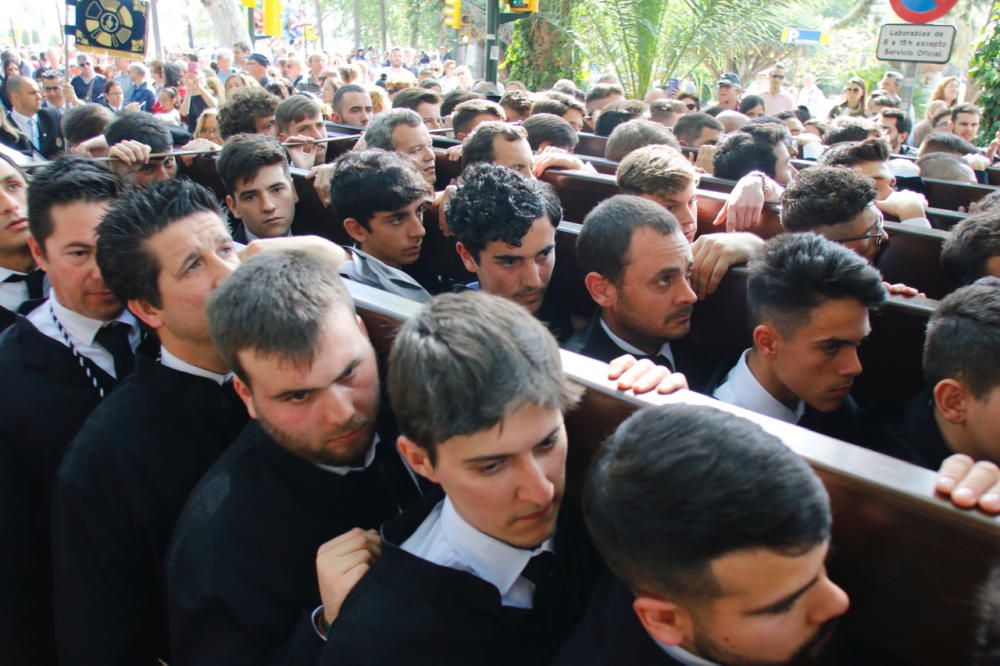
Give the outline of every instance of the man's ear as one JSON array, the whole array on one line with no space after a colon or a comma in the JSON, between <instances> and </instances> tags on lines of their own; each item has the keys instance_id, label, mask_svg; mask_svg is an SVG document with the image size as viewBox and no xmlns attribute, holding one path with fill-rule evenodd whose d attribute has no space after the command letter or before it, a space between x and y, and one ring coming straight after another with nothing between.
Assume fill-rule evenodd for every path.
<instances>
[{"instance_id":1,"label":"man's ear","mask_svg":"<svg viewBox=\"0 0 1000 666\"><path fill-rule=\"evenodd\" d=\"M754 348L766 358L773 359L777 354L777 349L780 336L771 324L764 323L756 326L752 333L752 337Z\"/></svg>"},{"instance_id":2,"label":"man's ear","mask_svg":"<svg viewBox=\"0 0 1000 666\"><path fill-rule=\"evenodd\" d=\"M48 263L45 257L43 250L34 237L29 235L28 240L28 246L33 259L36 265L44 271L48 272L49 268Z\"/></svg>"},{"instance_id":3,"label":"man's ear","mask_svg":"<svg viewBox=\"0 0 1000 666\"><path fill-rule=\"evenodd\" d=\"M164 323L159 314L161 310L153 306L147 301L140 299L130 299L127 304L130 311L146 325L155 330L163 327Z\"/></svg>"},{"instance_id":4,"label":"man's ear","mask_svg":"<svg viewBox=\"0 0 1000 666\"><path fill-rule=\"evenodd\" d=\"M279 141L280 142L284 142L290 135L284 132L279 132L277 133L277 137Z\"/></svg>"},{"instance_id":5,"label":"man's ear","mask_svg":"<svg viewBox=\"0 0 1000 666\"><path fill-rule=\"evenodd\" d=\"M472 256L468 249L460 242L456 242L456 250L460 257L466 269L472 273L478 273L479 270L478 263Z\"/></svg>"},{"instance_id":6,"label":"man's ear","mask_svg":"<svg viewBox=\"0 0 1000 666\"><path fill-rule=\"evenodd\" d=\"M963 425L966 421L967 416L968 404L972 397L967 387L961 381L951 378L940 380L933 388L933 396L936 408L948 422L957 425Z\"/></svg>"},{"instance_id":7,"label":"man's ear","mask_svg":"<svg viewBox=\"0 0 1000 666\"><path fill-rule=\"evenodd\" d=\"M677 646L684 642L686 638L693 635L693 623L690 615L686 609L672 602L648 596L637 596L633 602L633 609L646 632L657 641L668 646Z\"/></svg>"},{"instance_id":8,"label":"man's ear","mask_svg":"<svg viewBox=\"0 0 1000 666\"><path fill-rule=\"evenodd\" d=\"M349 236L358 243L364 243L367 239L370 232L355 218L348 217L344 219L343 225Z\"/></svg>"},{"instance_id":9,"label":"man's ear","mask_svg":"<svg viewBox=\"0 0 1000 666\"><path fill-rule=\"evenodd\" d=\"M251 391L249 386L241 380L238 376L234 376L233 381L233 388L244 403L251 418L258 420L258 416L254 407Z\"/></svg>"},{"instance_id":10,"label":"man's ear","mask_svg":"<svg viewBox=\"0 0 1000 666\"><path fill-rule=\"evenodd\" d=\"M235 200L232 196L227 194L225 200L226 205L232 215L236 219L241 219L241 217L237 210L235 204Z\"/></svg>"},{"instance_id":11,"label":"man's ear","mask_svg":"<svg viewBox=\"0 0 1000 666\"><path fill-rule=\"evenodd\" d=\"M613 282L599 273L593 271L586 274L584 281L586 287L593 301L600 307L605 308L613 306L617 300L617 290Z\"/></svg>"},{"instance_id":12,"label":"man's ear","mask_svg":"<svg viewBox=\"0 0 1000 666\"><path fill-rule=\"evenodd\" d=\"M414 471L434 483L439 483L429 456L426 450L404 435L400 435L397 440L397 447L400 454L410 467Z\"/></svg>"}]
</instances>

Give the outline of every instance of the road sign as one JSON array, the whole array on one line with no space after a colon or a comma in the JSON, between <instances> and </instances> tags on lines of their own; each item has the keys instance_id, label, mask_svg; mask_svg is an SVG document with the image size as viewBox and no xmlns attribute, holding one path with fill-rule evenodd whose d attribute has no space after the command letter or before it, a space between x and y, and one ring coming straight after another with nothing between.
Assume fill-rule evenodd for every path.
<instances>
[{"instance_id":1,"label":"road sign","mask_svg":"<svg viewBox=\"0 0 1000 666\"><path fill-rule=\"evenodd\" d=\"M955 5L958 0L890 0L891 8L901 19L910 23L929 23L947 14Z\"/></svg>"},{"instance_id":2,"label":"road sign","mask_svg":"<svg viewBox=\"0 0 1000 666\"><path fill-rule=\"evenodd\" d=\"M783 28L781 35L781 39L782 43L788 43L798 45L817 45L829 43L829 34L818 30L811 30L796 28Z\"/></svg>"},{"instance_id":3,"label":"road sign","mask_svg":"<svg viewBox=\"0 0 1000 666\"><path fill-rule=\"evenodd\" d=\"M886 24L881 27L877 49L876 58L880 60L919 62L944 64L950 61L956 33L956 27L948 25L925 24L921 25L907 24Z\"/></svg>"}]
</instances>

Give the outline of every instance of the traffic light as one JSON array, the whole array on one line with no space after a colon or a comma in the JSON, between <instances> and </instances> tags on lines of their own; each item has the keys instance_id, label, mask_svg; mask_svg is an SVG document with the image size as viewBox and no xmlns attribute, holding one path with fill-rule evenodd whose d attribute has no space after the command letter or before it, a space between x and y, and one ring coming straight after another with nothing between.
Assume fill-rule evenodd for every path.
<instances>
[{"instance_id":1,"label":"traffic light","mask_svg":"<svg viewBox=\"0 0 1000 666\"><path fill-rule=\"evenodd\" d=\"M445 25L449 26L456 29L461 29L463 24L462 21L462 0L444 0L444 7Z\"/></svg>"},{"instance_id":2,"label":"traffic light","mask_svg":"<svg viewBox=\"0 0 1000 666\"><path fill-rule=\"evenodd\" d=\"M509 0L510 11L516 13L532 13L538 11L539 4L539 0Z\"/></svg>"}]
</instances>

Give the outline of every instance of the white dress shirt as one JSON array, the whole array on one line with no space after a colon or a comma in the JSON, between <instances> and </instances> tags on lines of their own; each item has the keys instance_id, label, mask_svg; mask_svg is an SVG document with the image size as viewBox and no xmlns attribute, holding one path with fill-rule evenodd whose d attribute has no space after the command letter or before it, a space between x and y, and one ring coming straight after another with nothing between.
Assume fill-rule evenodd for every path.
<instances>
[{"instance_id":1,"label":"white dress shirt","mask_svg":"<svg viewBox=\"0 0 1000 666\"><path fill-rule=\"evenodd\" d=\"M741 356L739 360L728 374L724 382L713 392L713 397L723 402L741 407L793 424L797 423L804 413L805 403L799 399L795 409L791 409L775 398L761 385L748 366L747 358L750 351L748 348Z\"/></svg>"},{"instance_id":2,"label":"white dress shirt","mask_svg":"<svg viewBox=\"0 0 1000 666\"><path fill-rule=\"evenodd\" d=\"M602 318L599 321L601 327L611 340L624 352L639 357L645 357L650 355L645 352L630 344L613 333ZM657 353L658 354L668 359L672 368L676 371L676 363L673 356L669 341L666 341Z\"/></svg>"},{"instance_id":3,"label":"white dress shirt","mask_svg":"<svg viewBox=\"0 0 1000 666\"><path fill-rule=\"evenodd\" d=\"M26 275L25 273L2 267L0 267L0 306L15 313L22 303L29 298L27 282L23 281L11 283L4 283L5 279L12 275Z\"/></svg>"},{"instance_id":4,"label":"white dress shirt","mask_svg":"<svg viewBox=\"0 0 1000 666\"><path fill-rule=\"evenodd\" d=\"M675 660L686 666L718 666L715 662L709 661L691 653L679 646L669 646L656 641L660 648Z\"/></svg>"},{"instance_id":5,"label":"white dress shirt","mask_svg":"<svg viewBox=\"0 0 1000 666\"><path fill-rule=\"evenodd\" d=\"M551 537L534 550L517 548L481 532L466 522L456 511L447 497L435 507L424 521L402 545L403 550L438 565L470 573L495 586L500 593L502 605L526 609L533 608L534 584L521 574L533 556L553 549Z\"/></svg>"},{"instance_id":6,"label":"white dress shirt","mask_svg":"<svg viewBox=\"0 0 1000 666\"><path fill-rule=\"evenodd\" d=\"M41 305L28 314L28 319L40 332L66 346L70 346L66 339L53 320L53 313L59 321L78 353L91 361L111 376L117 378L112 354L94 340L100 328L113 322L120 322L130 326L129 342L133 351L138 347L141 337L141 332L137 319L125 308L114 320L104 321L88 318L67 308L59 303L54 292L50 290L48 302Z\"/></svg>"},{"instance_id":7,"label":"white dress shirt","mask_svg":"<svg viewBox=\"0 0 1000 666\"><path fill-rule=\"evenodd\" d=\"M163 345L161 345L160 361L162 365L171 369L191 375L211 380L221 386L233 377L233 373L220 374L198 367L179 358L173 354Z\"/></svg>"}]
</instances>

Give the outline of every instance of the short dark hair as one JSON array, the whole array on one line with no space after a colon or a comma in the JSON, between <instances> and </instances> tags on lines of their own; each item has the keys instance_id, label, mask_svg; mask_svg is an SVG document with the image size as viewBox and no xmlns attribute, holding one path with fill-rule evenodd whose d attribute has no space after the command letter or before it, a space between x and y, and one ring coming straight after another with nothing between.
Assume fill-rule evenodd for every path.
<instances>
[{"instance_id":1,"label":"short dark hair","mask_svg":"<svg viewBox=\"0 0 1000 666\"><path fill-rule=\"evenodd\" d=\"M680 145L673 133L661 124L650 120L637 118L620 124L612 131L606 143L604 157L609 160L620 161L629 154L641 147L660 144L668 145L680 151Z\"/></svg>"},{"instance_id":2,"label":"short dark hair","mask_svg":"<svg viewBox=\"0 0 1000 666\"><path fill-rule=\"evenodd\" d=\"M275 122L280 132L286 132L292 124L317 116L323 117L323 108L315 99L304 94L296 94L283 99L277 106L275 110Z\"/></svg>"},{"instance_id":3,"label":"short dark hair","mask_svg":"<svg viewBox=\"0 0 1000 666\"><path fill-rule=\"evenodd\" d=\"M623 194L651 194L661 196L668 196L683 191L693 182L697 185L699 177L692 163L678 150L666 145L658 144L643 147L629 153L620 163L616 171L616 181Z\"/></svg>"},{"instance_id":4,"label":"short dark hair","mask_svg":"<svg viewBox=\"0 0 1000 666\"><path fill-rule=\"evenodd\" d=\"M995 189L976 201L970 203L969 208L969 214L975 214L982 213L1000 208L1000 189Z\"/></svg>"},{"instance_id":5,"label":"short dark hair","mask_svg":"<svg viewBox=\"0 0 1000 666\"><path fill-rule=\"evenodd\" d=\"M159 120L149 113L124 113L108 125L104 133L108 146L113 146L125 140L133 140L148 145L153 153L161 153L169 151L172 147L172 138L166 124Z\"/></svg>"},{"instance_id":6,"label":"short dark hair","mask_svg":"<svg viewBox=\"0 0 1000 666\"><path fill-rule=\"evenodd\" d=\"M658 99L653 101L649 105L649 114L651 120L665 119L673 115L679 116L687 113L687 108L684 103L676 99Z\"/></svg>"},{"instance_id":7,"label":"short dark hair","mask_svg":"<svg viewBox=\"0 0 1000 666\"><path fill-rule=\"evenodd\" d=\"M920 154L935 152L945 152L955 154L960 156L979 153L978 149L971 143L963 138L949 132L932 132L925 137L919 148Z\"/></svg>"},{"instance_id":8,"label":"short dark hair","mask_svg":"<svg viewBox=\"0 0 1000 666\"><path fill-rule=\"evenodd\" d=\"M595 129L596 135L608 137L616 127L630 120L640 118L646 112L646 106L644 102L637 100L624 100L610 104L604 108L598 113Z\"/></svg>"},{"instance_id":9,"label":"short dark hair","mask_svg":"<svg viewBox=\"0 0 1000 666\"><path fill-rule=\"evenodd\" d=\"M724 126L715 118L705 113L695 112L691 113L687 113L678 118L677 122L673 129L674 134L679 140L683 140L689 145L697 141L701 134L703 129L707 127L723 133L725 130Z\"/></svg>"},{"instance_id":10,"label":"short dark hair","mask_svg":"<svg viewBox=\"0 0 1000 666\"><path fill-rule=\"evenodd\" d=\"M546 197L538 181L528 180L507 168L489 163L479 163L463 171L462 181L446 206L446 217L448 228L476 259L489 243L499 240L518 248L536 219L547 215L555 228L562 213L558 202Z\"/></svg>"},{"instance_id":11,"label":"short dark hair","mask_svg":"<svg viewBox=\"0 0 1000 666\"><path fill-rule=\"evenodd\" d=\"M839 116L832 121L823 139L824 145L831 146L843 142L850 142L863 141L870 138L871 133L880 131L878 127L870 118L847 116Z\"/></svg>"},{"instance_id":12,"label":"short dark hair","mask_svg":"<svg viewBox=\"0 0 1000 666\"><path fill-rule=\"evenodd\" d=\"M162 267L146 242L175 222L198 212L210 212L218 215L224 227L226 225L218 202L210 190L187 179L170 179L152 183L146 188L133 188L111 206L97 229L97 260L102 276L109 288L122 303L135 299L146 301L157 308L163 305L157 281Z\"/></svg>"},{"instance_id":13,"label":"short dark hair","mask_svg":"<svg viewBox=\"0 0 1000 666\"><path fill-rule=\"evenodd\" d=\"M654 594L694 604L714 599L722 591L712 572L711 562L732 552L761 548L788 556L802 555L829 540L832 522L828 496L820 480L801 457L753 422L714 408L697 405L675 404L643 408L621 424L597 452L585 479L582 502L585 521L596 546L611 570L636 593Z\"/></svg>"},{"instance_id":14,"label":"short dark hair","mask_svg":"<svg viewBox=\"0 0 1000 666\"><path fill-rule=\"evenodd\" d=\"M880 111L880 115L884 118L890 118L894 119L897 132L909 134L912 130L912 122L907 113L897 108L885 108Z\"/></svg>"},{"instance_id":15,"label":"short dark hair","mask_svg":"<svg viewBox=\"0 0 1000 666\"><path fill-rule=\"evenodd\" d=\"M961 182L965 181L969 178L975 178L974 173L969 165L960 157L951 153L939 152L925 153L916 160L916 166L923 179L936 179Z\"/></svg>"},{"instance_id":16,"label":"short dark hair","mask_svg":"<svg viewBox=\"0 0 1000 666\"><path fill-rule=\"evenodd\" d=\"M452 127L456 136L460 133L467 133L472 129L471 125L473 120L480 115L492 115L496 120L505 121L505 115L502 109L497 103L483 99L465 101L456 106L452 114Z\"/></svg>"},{"instance_id":17,"label":"short dark hair","mask_svg":"<svg viewBox=\"0 0 1000 666\"><path fill-rule=\"evenodd\" d=\"M884 162L890 159L890 150L888 144L883 139L866 139L858 141L849 141L830 146L821 156L819 163L824 166L834 166L853 167L865 162Z\"/></svg>"},{"instance_id":18,"label":"short dark hair","mask_svg":"<svg viewBox=\"0 0 1000 666\"><path fill-rule=\"evenodd\" d=\"M540 149L542 142L573 152L579 140L578 134L568 122L560 116L549 113L539 113L532 115L523 121L522 125L526 131L528 140L532 150L536 151Z\"/></svg>"},{"instance_id":19,"label":"short dark hair","mask_svg":"<svg viewBox=\"0 0 1000 666\"><path fill-rule=\"evenodd\" d=\"M519 115L530 115L532 106L532 98L530 94L519 90L515 90L506 92L499 102L500 106L505 109L511 109Z\"/></svg>"},{"instance_id":20,"label":"short dark hair","mask_svg":"<svg viewBox=\"0 0 1000 666\"><path fill-rule=\"evenodd\" d=\"M395 153L381 150L370 149L358 152L348 152L335 161L330 194L333 205L341 222L348 218L353 218L366 229L370 231L370 220L377 212L398 210L421 198L428 198L431 194L427 182L411 161Z\"/></svg>"},{"instance_id":21,"label":"short dark hair","mask_svg":"<svg viewBox=\"0 0 1000 666\"><path fill-rule=\"evenodd\" d=\"M208 299L207 312L211 337L223 361L244 382L250 384L250 379L239 361L239 352L250 349L287 360L299 367L310 366L316 355L329 313L336 306L353 316L355 312L353 302L336 269L329 262L306 251L263 252L245 262L216 289Z\"/></svg>"},{"instance_id":22,"label":"short dark hair","mask_svg":"<svg viewBox=\"0 0 1000 666\"><path fill-rule=\"evenodd\" d=\"M119 178L106 168L89 159L76 156L63 156L47 163L33 173L28 190L28 218L29 230L44 255L46 239L54 232L50 209L56 206L64 206L79 202L94 203L115 201L122 194L124 187Z\"/></svg>"},{"instance_id":23,"label":"short dark hair","mask_svg":"<svg viewBox=\"0 0 1000 666\"><path fill-rule=\"evenodd\" d=\"M870 106L877 106L893 108L899 108L903 102L898 95L884 91L876 91L869 97L868 104Z\"/></svg>"},{"instance_id":24,"label":"short dark hair","mask_svg":"<svg viewBox=\"0 0 1000 666\"><path fill-rule=\"evenodd\" d=\"M277 140L271 136L255 134L241 134L227 139L217 162L217 171L228 193L234 196L238 185L249 182L256 177L261 168L277 164L282 164L287 175L289 171L286 152Z\"/></svg>"},{"instance_id":25,"label":"short dark hair","mask_svg":"<svg viewBox=\"0 0 1000 666\"><path fill-rule=\"evenodd\" d=\"M575 109L585 116L587 115L586 107L577 99L567 94L556 91L549 91L535 96L534 100L531 107L531 115L547 113L563 117L570 109Z\"/></svg>"},{"instance_id":26,"label":"short dark hair","mask_svg":"<svg viewBox=\"0 0 1000 666\"><path fill-rule=\"evenodd\" d=\"M816 227L848 223L876 201L877 193L874 182L858 170L840 167L816 166L801 171L785 189L781 197L780 215L783 227L790 232L808 231Z\"/></svg>"},{"instance_id":27,"label":"short dark hair","mask_svg":"<svg viewBox=\"0 0 1000 666\"><path fill-rule=\"evenodd\" d=\"M472 100L485 99L485 95L475 92L457 89L445 94L442 99L441 112L442 117L449 116L459 104Z\"/></svg>"},{"instance_id":28,"label":"short dark hair","mask_svg":"<svg viewBox=\"0 0 1000 666\"><path fill-rule=\"evenodd\" d=\"M625 270L630 261L629 251L634 233L639 228L649 228L663 235L669 235L679 230L676 218L662 206L638 196L630 195L616 195L602 202L587 214L577 240L576 247L578 265L583 276L594 271L615 284L620 284Z\"/></svg>"},{"instance_id":29,"label":"short dark hair","mask_svg":"<svg viewBox=\"0 0 1000 666\"><path fill-rule=\"evenodd\" d=\"M339 114L342 114L342 105L343 97L350 93L359 93L368 94L368 91L363 87L357 84L347 84L338 88L334 94L332 101L331 107L333 111Z\"/></svg>"},{"instance_id":30,"label":"short dark hair","mask_svg":"<svg viewBox=\"0 0 1000 666\"><path fill-rule=\"evenodd\" d=\"M833 299L854 298L871 309L886 301L887 295L880 273L861 256L848 248L811 232L779 234L766 242L762 254L750 261L747 287L747 300L751 323L755 326L768 320L787 338L809 321L812 310Z\"/></svg>"},{"instance_id":31,"label":"short dark hair","mask_svg":"<svg viewBox=\"0 0 1000 666\"><path fill-rule=\"evenodd\" d=\"M607 83L605 84L598 84L589 89L586 93L585 100L586 103L607 98L615 94L624 96L624 91L620 85Z\"/></svg>"},{"instance_id":32,"label":"short dark hair","mask_svg":"<svg viewBox=\"0 0 1000 666\"><path fill-rule=\"evenodd\" d=\"M244 87L238 89L220 106L218 114L218 127L220 135L224 140L232 136L243 133L251 134L256 133L256 118L273 116L281 99L261 88L255 87Z\"/></svg>"},{"instance_id":33,"label":"short dark hair","mask_svg":"<svg viewBox=\"0 0 1000 666\"><path fill-rule=\"evenodd\" d=\"M976 115L981 117L983 112L981 108L973 104L967 103L958 104L951 108L951 112L950 116L953 123L957 119L958 115L963 113Z\"/></svg>"},{"instance_id":34,"label":"short dark hair","mask_svg":"<svg viewBox=\"0 0 1000 666\"><path fill-rule=\"evenodd\" d=\"M742 97L739 106L737 110L741 113L745 114L749 111L759 106L763 108L765 106L762 98L755 95L747 95Z\"/></svg>"},{"instance_id":35,"label":"short dark hair","mask_svg":"<svg viewBox=\"0 0 1000 666\"><path fill-rule=\"evenodd\" d=\"M543 324L517 304L501 297L475 291L438 295L405 323L395 338L389 361L388 393L401 433L426 451L432 463L436 461L436 447L453 437L472 434L492 428L506 417L526 405L565 411L578 402L581 389L569 381L562 369L558 344Z\"/></svg>"},{"instance_id":36,"label":"short dark hair","mask_svg":"<svg viewBox=\"0 0 1000 666\"><path fill-rule=\"evenodd\" d=\"M485 162L491 162L495 159L494 142L498 136L509 142L521 140L528 141L528 134L522 126L511 125L501 121L487 121L479 124L465 139L462 145L462 153L461 160L463 169L473 164Z\"/></svg>"},{"instance_id":37,"label":"short dark hair","mask_svg":"<svg viewBox=\"0 0 1000 666\"><path fill-rule=\"evenodd\" d=\"M414 86L405 89L398 92L392 99L392 108L408 108L416 111L421 104L428 104L437 105L441 104L441 96L435 91Z\"/></svg>"},{"instance_id":38,"label":"short dark hair","mask_svg":"<svg viewBox=\"0 0 1000 666\"><path fill-rule=\"evenodd\" d=\"M102 135L115 118L113 112L108 108L102 105L94 103L86 103L67 109L62 115L61 124L63 135L68 146L75 146L89 139Z\"/></svg>"},{"instance_id":39,"label":"short dark hair","mask_svg":"<svg viewBox=\"0 0 1000 666\"><path fill-rule=\"evenodd\" d=\"M783 125L765 123L742 129L729 135L719 147L714 159L714 172L715 177L737 180L752 171L759 170L774 178L776 174L777 158L774 153L774 148L782 143L786 144L790 135L788 129Z\"/></svg>"},{"instance_id":40,"label":"short dark hair","mask_svg":"<svg viewBox=\"0 0 1000 666\"><path fill-rule=\"evenodd\" d=\"M927 385L932 387L943 379L954 378L966 385L977 400L981 399L1000 383L1000 279L990 277L961 288L943 298L928 322L923 355L924 374Z\"/></svg>"},{"instance_id":41,"label":"short dark hair","mask_svg":"<svg viewBox=\"0 0 1000 666\"><path fill-rule=\"evenodd\" d=\"M1000 256L1000 209L995 208L968 217L954 227L942 246L941 257L943 272L951 284L956 287L970 284L979 278L987 275L987 263L991 258Z\"/></svg>"}]
</instances>

